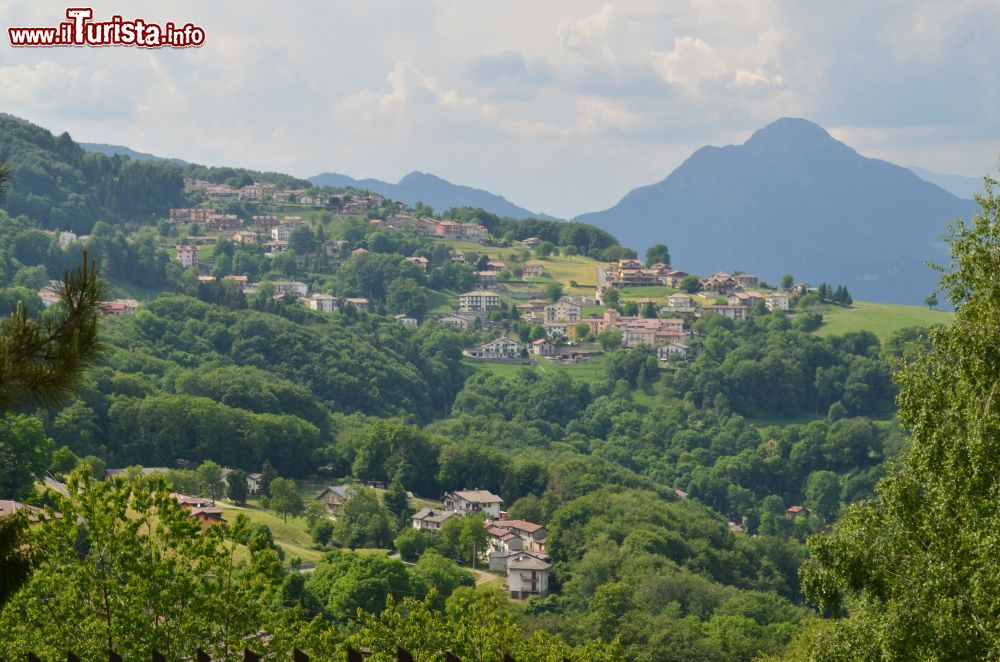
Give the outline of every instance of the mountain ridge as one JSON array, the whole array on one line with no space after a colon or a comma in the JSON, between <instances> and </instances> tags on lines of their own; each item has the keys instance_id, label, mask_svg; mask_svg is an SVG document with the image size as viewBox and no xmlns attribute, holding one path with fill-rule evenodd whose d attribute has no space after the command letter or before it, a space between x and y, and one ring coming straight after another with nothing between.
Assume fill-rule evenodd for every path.
<instances>
[{"instance_id":1,"label":"mountain ridge","mask_svg":"<svg viewBox=\"0 0 1000 662\"><path fill-rule=\"evenodd\" d=\"M403 177L395 184L372 178L356 179L340 173L324 172L307 179L316 186L350 187L373 192L410 205L421 202L430 206L437 211L443 211L450 207L477 207L494 214L518 219L531 218L542 220L560 220L545 214L532 212L511 202L504 197L482 189L456 184L430 173L412 171Z\"/></svg>"}]
</instances>

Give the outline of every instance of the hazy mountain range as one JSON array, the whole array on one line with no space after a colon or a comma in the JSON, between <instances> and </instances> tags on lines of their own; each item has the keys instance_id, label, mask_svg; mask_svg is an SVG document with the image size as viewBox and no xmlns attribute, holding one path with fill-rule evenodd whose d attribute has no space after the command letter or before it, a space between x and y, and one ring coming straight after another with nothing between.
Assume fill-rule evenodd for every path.
<instances>
[{"instance_id":1,"label":"hazy mountain range","mask_svg":"<svg viewBox=\"0 0 1000 662\"><path fill-rule=\"evenodd\" d=\"M757 131L743 145L701 148L661 182L630 191L619 203L608 210L580 215L573 220L594 224L614 234L624 244L643 252L651 243L667 243L677 268L696 273L738 269L752 272L774 283L784 272L814 284L824 281L846 285L856 299L918 303L936 286L938 275L924 263L945 261L947 255L942 236L951 220L970 217L976 205L920 178L908 169L884 161L867 158L830 136L823 128L807 120L783 118Z\"/></svg>"},{"instance_id":2,"label":"hazy mountain range","mask_svg":"<svg viewBox=\"0 0 1000 662\"><path fill-rule=\"evenodd\" d=\"M308 178L316 186L349 187L370 191L411 206L421 201L439 212L451 207L477 207L502 217L506 216L519 219L534 218L545 220L556 220L545 214L533 212L513 204L505 198L481 189L455 184L434 175L415 171L410 173L394 184L375 179L356 180L346 175L327 172Z\"/></svg>"},{"instance_id":3,"label":"hazy mountain range","mask_svg":"<svg viewBox=\"0 0 1000 662\"><path fill-rule=\"evenodd\" d=\"M956 196L960 198L972 200L976 193L982 192L984 181L982 177L971 177L955 175L941 174L917 167L911 166L907 168L926 181L937 185Z\"/></svg>"}]
</instances>

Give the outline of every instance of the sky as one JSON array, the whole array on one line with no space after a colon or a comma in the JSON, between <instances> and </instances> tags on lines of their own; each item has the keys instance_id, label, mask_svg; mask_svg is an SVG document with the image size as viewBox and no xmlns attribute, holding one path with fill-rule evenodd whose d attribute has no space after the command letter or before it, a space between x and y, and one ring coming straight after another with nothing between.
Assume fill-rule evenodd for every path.
<instances>
[{"instance_id":1,"label":"sky","mask_svg":"<svg viewBox=\"0 0 1000 662\"><path fill-rule=\"evenodd\" d=\"M0 109L84 142L109 143L198 163L281 171L304 177L327 171L394 181L413 170L431 172L456 183L485 188L531 210L566 217L610 207L632 188L661 180L701 145L741 144L755 130L782 116L806 117L863 154L942 173L975 176L996 172L1000 158L1000 8L999 0L843 0L836 2L720 0L497 0L212 1L92 1L95 18L141 18L153 22L195 23L205 29L206 43L197 49L79 48L11 48L6 27L55 25L65 17L66 3L0 0Z\"/></svg>"}]
</instances>

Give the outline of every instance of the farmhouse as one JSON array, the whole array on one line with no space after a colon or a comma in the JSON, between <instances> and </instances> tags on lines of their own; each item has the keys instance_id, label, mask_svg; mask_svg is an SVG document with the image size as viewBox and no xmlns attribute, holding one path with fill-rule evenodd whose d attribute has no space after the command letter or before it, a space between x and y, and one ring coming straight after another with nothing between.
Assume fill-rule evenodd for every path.
<instances>
[{"instance_id":1,"label":"farmhouse","mask_svg":"<svg viewBox=\"0 0 1000 662\"><path fill-rule=\"evenodd\" d=\"M523 267L523 277L540 277L545 274L544 265L535 263L526 263Z\"/></svg>"},{"instance_id":2,"label":"farmhouse","mask_svg":"<svg viewBox=\"0 0 1000 662\"><path fill-rule=\"evenodd\" d=\"M746 273L733 275L733 279L739 287L746 289L751 289L759 286L759 279L755 275Z\"/></svg>"}]
</instances>

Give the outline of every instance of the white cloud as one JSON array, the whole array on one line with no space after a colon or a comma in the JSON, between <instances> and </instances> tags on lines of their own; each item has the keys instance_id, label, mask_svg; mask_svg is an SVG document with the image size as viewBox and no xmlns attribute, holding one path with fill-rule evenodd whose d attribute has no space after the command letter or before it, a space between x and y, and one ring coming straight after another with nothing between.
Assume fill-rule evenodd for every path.
<instances>
[{"instance_id":1,"label":"white cloud","mask_svg":"<svg viewBox=\"0 0 1000 662\"><path fill-rule=\"evenodd\" d=\"M738 87L754 87L760 85L770 86L781 85L784 81L782 76L776 74L768 75L760 70L754 71L750 71L741 68L736 70L733 79L734 84Z\"/></svg>"},{"instance_id":2,"label":"white cloud","mask_svg":"<svg viewBox=\"0 0 1000 662\"><path fill-rule=\"evenodd\" d=\"M665 81L681 85L689 94L697 95L702 85L725 74L728 68L711 46L700 38L685 36L674 39L674 49L668 52L653 52L660 74Z\"/></svg>"},{"instance_id":3,"label":"white cloud","mask_svg":"<svg viewBox=\"0 0 1000 662\"><path fill-rule=\"evenodd\" d=\"M0 67L0 97L11 111L24 112L53 112L65 108L68 100L72 100L72 111L79 114L108 113L119 114L130 110L116 86L113 75L105 69L89 69L81 66L69 67L44 59L33 66L21 65Z\"/></svg>"},{"instance_id":4,"label":"white cloud","mask_svg":"<svg viewBox=\"0 0 1000 662\"><path fill-rule=\"evenodd\" d=\"M556 29L557 36L561 43L571 49L576 49L584 46L599 37L603 37L607 32L616 12L616 6L611 3L605 3L598 13L575 19L567 19L559 22Z\"/></svg>"}]
</instances>

